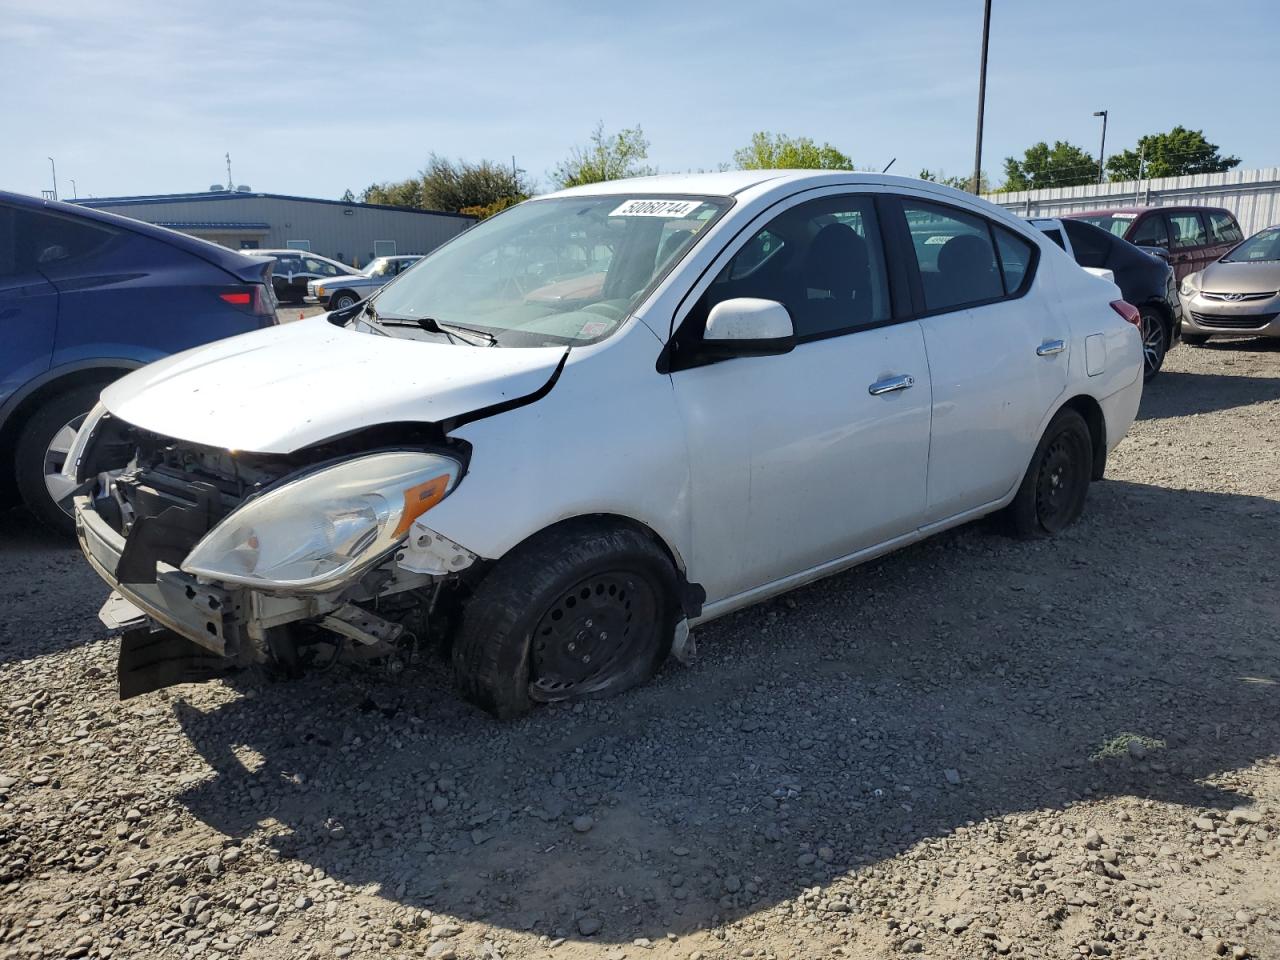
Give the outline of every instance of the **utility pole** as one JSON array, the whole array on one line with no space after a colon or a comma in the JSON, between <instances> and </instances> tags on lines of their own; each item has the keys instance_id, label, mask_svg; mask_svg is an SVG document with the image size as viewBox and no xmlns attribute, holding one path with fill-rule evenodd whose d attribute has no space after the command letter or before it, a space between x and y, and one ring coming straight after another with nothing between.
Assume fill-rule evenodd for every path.
<instances>
[{"instance_id":1,"label":"utility pole","mask_svg":"<svg viewBox=\"0 0 1280 960\"><path fill-rule=\"evenodd\" d=\"M73 178L69 179L73 189L73 199L78 199L78 194L76 186L76 182Z\"/></svg>"},{"instance_id":2,"label":"utility pole","mask_svg":"<svg viewBox=\"0 0 1280 960\"><path fill-rule=\"evenodd\" d=\"M1102 184L1104 175L1105 146L1105 142L1108 114L1108 110L1094 111L1093 116L1102 118L1102 129L1101 140L1098 163L1098 183Z\"/></svg>"},{"instance_id":3,"label":"utility pole","mask_svg":"<svg viewBox=\"0 0 1280 960\"><path fill-rule=\"evenodd\" d=\"M984 13L981 50L979 87L977 116L974 170L971 190L976 194L980 193L983 128L985 101L985 93L991 9L991 0L984 0Z\"/></svg>"},{"instance_id":4,"label":"utility pole","mask_svg":"<svg viewBox=\"0 0 1280 960\"><path fill-rule=\"evenodd\" d=\"M48 157L51 167L53 183L53 199L57 201L57 190L56 167L53 157Z\"/></svg>"},{"instance_id":5,"label":"utility pole","mask_svg":"<svg viewBox=\"0 0 1280 960\"><path fill-rule=\"evenodd\" d=\"M234 183L232 177L232 173L231 162L229 153L228 151L225 155L227 170L227 191L234 191Z\"/></svg>"}]
</instances>

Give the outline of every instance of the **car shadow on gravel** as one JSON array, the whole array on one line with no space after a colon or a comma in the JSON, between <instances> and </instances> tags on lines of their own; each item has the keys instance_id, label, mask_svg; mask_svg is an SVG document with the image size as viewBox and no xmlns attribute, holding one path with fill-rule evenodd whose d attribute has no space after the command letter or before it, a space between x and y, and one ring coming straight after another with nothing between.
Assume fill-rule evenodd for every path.
<instances>
[{"instance_id":1,"label":"car shadow on gravel","mask_svg":"<svg viewBox=\"0 0 1280 960\"><path fill-rule=\"evenodd\" d=\"M669 666L656 682L611 701L547 708L505 725L457 702L441 664L394 679L342 669L289 685L242 679L233 700L205 712L178 699L175 715L213 774L179 796L203 822L388 900L505 928L561 936L617 943L691 932L754 913L975 822L1118 795L1174 802L1193 810L1248 802L1226 786L1202 782L1280 751L1280 661L1276 631L1245 628L1280 616L1280 505L1271 500L1111 481L1093 486L1086 518L1054 542L1012 542L974 524L695 631L701 652L691 668Z\"/></svg>"},{"instance_id":2,"label":"car shadow on gravel","mask_svg":"<svg viewBox=\"0 0 1280 960\"><path fill-rule=\"evenodd\" d=\"M84 560L73 539L57 535L45 527L23 508L0 510L0 664L39 657L83 643L85 622L97 623L96 613L107 596L107 589Z\"/></svg>"},{"instance_id":3,"label":"car shadow on gravel","mask_svg":"<svg viewBox=\"0 0 1280 960\"><path fill-rule=\"evenodd\" d=\"M1143 420L1182 417L1236 408L1280 399L1280 378L1242 375L1238 376L1181 372L1165 370L1145 387L1137 419Z\"/></svg>"}]
</instances>

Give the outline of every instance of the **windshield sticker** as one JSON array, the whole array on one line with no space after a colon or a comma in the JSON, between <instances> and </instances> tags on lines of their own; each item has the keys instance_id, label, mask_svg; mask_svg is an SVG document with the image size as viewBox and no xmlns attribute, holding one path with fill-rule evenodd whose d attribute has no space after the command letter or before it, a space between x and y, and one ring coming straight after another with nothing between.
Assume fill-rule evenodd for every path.
<instances>
[{"instance_id":1,"label":"windshield sticker","mask_svg":"<svg viewBox=\"0 0 1280 960\"><path fill-rule=\"evenodd\" d=\"M579 332L579 336L585 338L593 338L602 334L608 330L610 325L608 321L598 320L593 320L585 323Z\"/></svg>"},{"instance_id":2,"label":"windshield sticker","mask_svg":"<svg viewBox=\"0 0 1280 960\"><path fill-rule=\"evenodd\" d=\"M624 202L610 213L609 217L647 217L680 218L686 216L703 204L701 200L653 199L632 199Z\"/></svg>"}]
</instances>

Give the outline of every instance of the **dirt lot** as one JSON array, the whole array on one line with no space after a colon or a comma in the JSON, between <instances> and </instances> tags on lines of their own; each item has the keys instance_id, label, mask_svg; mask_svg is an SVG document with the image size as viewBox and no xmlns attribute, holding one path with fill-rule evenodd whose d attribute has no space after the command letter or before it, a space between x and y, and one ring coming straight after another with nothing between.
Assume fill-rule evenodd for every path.
<instances>
[{"instance_id":1,"label":"dirt lot","mask_svg":"<svg viewBox=\"0 0 1280 960\"><path fill-rule=\"evenodd\" d=\"M616 701L547 709L504 726L457 702L441 665L395 679L343 668L293 685L249 677L116 703L113 640L103 638L94 615L106 592L74 551L47 541L16 513L0 521L0 957L216 957L655 958L952 956L975 957L1280 957L1280 348L1241 342L1175 350L1077 527L1053 543L1019 544L977 524L698 630L699 659Z\"/></svg>"}]
</instances>

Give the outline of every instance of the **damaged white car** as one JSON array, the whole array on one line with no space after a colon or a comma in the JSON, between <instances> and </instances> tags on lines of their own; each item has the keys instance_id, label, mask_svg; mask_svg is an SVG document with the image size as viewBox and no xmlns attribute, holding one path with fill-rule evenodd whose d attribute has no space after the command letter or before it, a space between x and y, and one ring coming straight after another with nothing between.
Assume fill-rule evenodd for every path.
<instances>
[{"instance_id":1,"label":"damaged white car","mask_svg":"<svg viewBox=\"0 0 1280 960\"><path fill-rule=\"evenodd\" d=\"M1004 510L1015 533L1050 536L1074 521L1137 410L1143 380L1137 313L1108 281L1089 276L1043 235L993 205L939 185L879 174L754 171L601 183L525 202L458 236L364 304L210 345L157 362L107 387L68 456L80 545L113 591L101 618L122 633L119 692L125 697L255 663L295 672L357 657L402 667L427 646L448 648L463 693L498 716L516 715L537 702L613 694L653 675L669 654L690 652L689 627L990 512Z\"/></svg>"}]
</instances>

